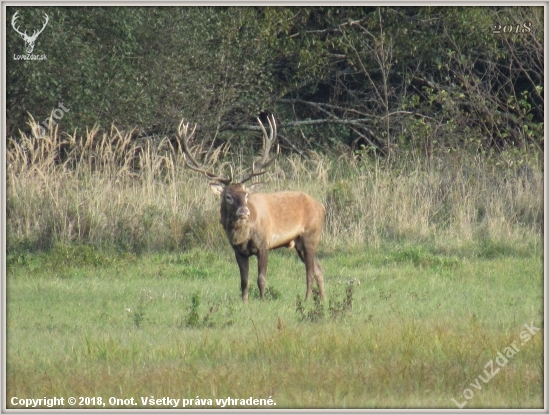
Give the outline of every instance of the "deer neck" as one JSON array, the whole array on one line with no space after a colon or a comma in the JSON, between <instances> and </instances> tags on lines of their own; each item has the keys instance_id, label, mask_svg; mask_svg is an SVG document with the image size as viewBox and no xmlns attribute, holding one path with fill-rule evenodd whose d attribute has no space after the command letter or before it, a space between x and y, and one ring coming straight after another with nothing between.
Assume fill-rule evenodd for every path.
<instances>
[{"instance_id":1,"label":"deer neck","mask_svg":"<svg viewBox=\"0 0 550 415\"><path fill-rule=\"evenodd\" d=\"M247 245L251 237L253 228L249 218L240 219L236 219L227 221L224 225L225 230L230 243L234 246Z\"/></svg>"},{"instance_id":2,"label":"deer neck","mask_svg":"<svg viewBox=\"0 0 550 415\"><path fill-rule=\"evenodd\" d=\"M236 246L247 245L252 236L253 230L253 219L252 217L254 212L249 216L244 218L240 218L222 208L221 213L221 219L220 221L225 231L231 245Z\"/></svg>"}]
</instances>

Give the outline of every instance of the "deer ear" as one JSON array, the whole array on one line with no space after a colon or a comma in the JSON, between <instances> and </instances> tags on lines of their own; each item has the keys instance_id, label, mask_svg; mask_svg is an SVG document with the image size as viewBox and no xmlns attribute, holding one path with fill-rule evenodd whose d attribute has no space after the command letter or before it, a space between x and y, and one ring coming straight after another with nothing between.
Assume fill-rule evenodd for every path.
<instances>
[{"instance_id":1,"label":"deer ear","mask_svg":"<svg viewBox=\"0 0 550 415\"><path fill-rule=\"evenodd\" d=\"M212 192L216 195L220 197L224 189L224 187L222 184L215 182L210 182L209 184Z\"/></svg>"},{"instance_id":2,"label":"deer ear","mask_svg":"<svg viewBox=\"0 0 550 415\"><path fill-rule=\"evenodd\" d=\"M248 189L250 193L254 193L259 191L265 184L264 182L258 182L260 183L255 183L249 186L247 186L247 190Z\"/></svg>"}]
</instances>

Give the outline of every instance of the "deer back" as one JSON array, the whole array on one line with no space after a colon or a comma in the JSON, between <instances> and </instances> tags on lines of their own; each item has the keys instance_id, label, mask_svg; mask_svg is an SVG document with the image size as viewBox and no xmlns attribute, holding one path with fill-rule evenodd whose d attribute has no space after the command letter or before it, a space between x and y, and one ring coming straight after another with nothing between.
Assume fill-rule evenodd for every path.
<instances>
[{"instance_id":1,"label":"deer back","mask_svg":"<svg viewBox=\"0 0 550 415\"><path fill-rule=\"evenodd\" d=\"M324 224L325 216L325 208L310 196L302 192L288 191L282 191L273 193L255 193L250 196L249 205L252 205L254 209L257 213L256 220L257 227L263 231L267 244L269 249L275 248L286 245L301 235L308 234L321 233Z\"/></svg>"}]
</instances>

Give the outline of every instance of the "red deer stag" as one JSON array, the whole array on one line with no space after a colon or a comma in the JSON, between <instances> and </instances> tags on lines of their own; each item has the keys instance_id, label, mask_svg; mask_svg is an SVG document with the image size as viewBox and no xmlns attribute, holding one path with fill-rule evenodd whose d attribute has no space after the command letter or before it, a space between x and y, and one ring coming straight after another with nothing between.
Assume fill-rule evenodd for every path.
<instances>
[{"instance_id":1,"label":"red deer stag","mask_svg":"<svg viewBox=\"0 0 550 415\"><path fill-rule=\"evenodd\" d=\"M325 220L325 207L304 192L290 191L283 191L272 193L257 193L258 184L244 186L247 181L266 172L266 168L273 163L277 154L270 159L268 157L270 149L275 141L277 133L275 120L273 116L267 120L270 127L269 137L260 119L258 122L263 133L263 154L257 165L253 162L251 171L238 182L234 182L232 168L230 177L221 177L209 171L193 157L189 147L189 139L195 134L195 129L189 133L189 124L180 123L177 134L185 155L187 166L191 169L204 174L211 180L209 184L213 193L221 197L220 222L234 251L240 272L241 282L242 300L246 302L248 297L249 257L255 255L258 260L258 284L261 300L265 296L265 282L268 260L268 250L284 247L295 247L300 259L305 263L307 288L305 298L309 299L312 293L312 285L315 278L321 297L325 298L322 270L315 255Z\"/></svg>"}]
</instances>

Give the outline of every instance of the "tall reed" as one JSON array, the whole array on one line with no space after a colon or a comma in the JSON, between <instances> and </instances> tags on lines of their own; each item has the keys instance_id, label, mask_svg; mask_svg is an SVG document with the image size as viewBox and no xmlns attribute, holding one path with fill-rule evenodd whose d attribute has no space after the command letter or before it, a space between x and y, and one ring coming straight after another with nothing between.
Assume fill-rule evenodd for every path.
<instances>
[{"instance_id":1,"label":"tall reed","mask_svg":"<svg viewBox=\"0 0 550 415\"><path fill-rule=\"evenodd\" d=\"M84 243L136 251L185 249L191 246L220 247L226 244L218 219L218 200L208 191L206 178L186 168L184 157L175 141L168 139L136 139L132 131L124 132L112 127L110 131L100 133L97 128L88 129L85 136L61 136L54 126L41 138L37 124L31 119L32 134L7 139L7 233L8 249L48 249L56 243ZM264 191L293 189L307 191L327 207L327 221L321 249L330 250L364 244L378 246L387 242L416 243L427 241L441 247L488 241L542 247L543 207L543 169L535 163L511 164L505 156L488 157L461 153L455 153L428 160L406 156L389 166L363 155L341 154L329 155L311 152L307 161L294 154L280 157L263 179L268 183ZM207 162L217 165L232 160L231 149L223 148L213 154ZM249 158L240 155L236 171L246 169Z\"/></svg>"}]
</instances>

